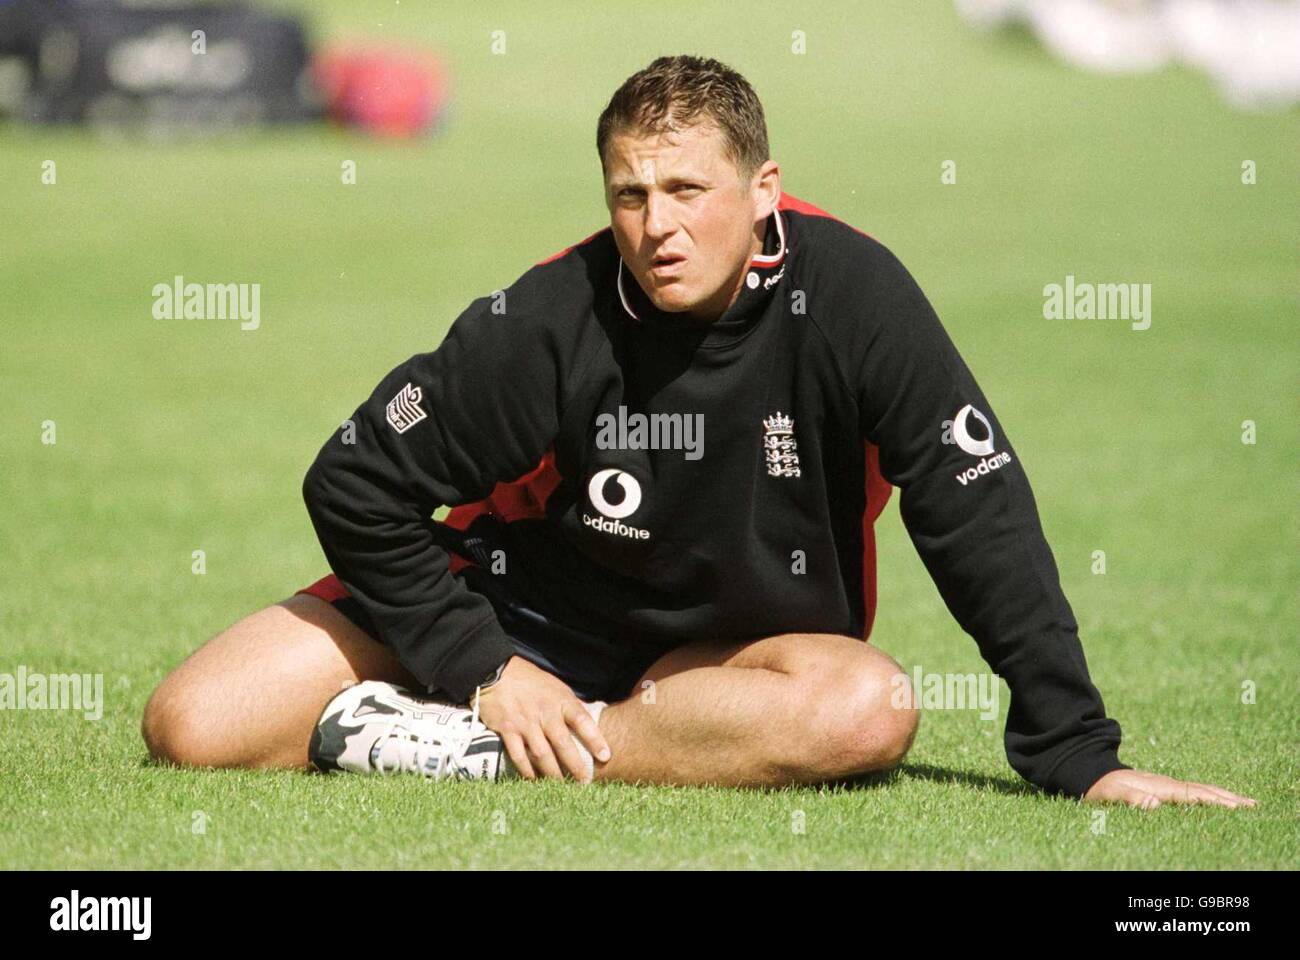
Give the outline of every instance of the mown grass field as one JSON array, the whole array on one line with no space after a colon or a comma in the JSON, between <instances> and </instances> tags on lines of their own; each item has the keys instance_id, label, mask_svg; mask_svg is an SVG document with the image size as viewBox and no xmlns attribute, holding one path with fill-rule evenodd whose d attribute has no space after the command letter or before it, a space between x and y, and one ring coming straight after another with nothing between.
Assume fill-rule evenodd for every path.
<instances>
[{"instance_id":1,"label":"mown grass field","mask_svg":"<svg viewBox=\"0 0 1300 960\"><path fill-rule=\"evenodd\" d=\"M104 674L103 719L50 711L0 711L0 868L660 867L1280 868L1300 860L1297 488L1297 115L1234 115L1200 77L1180 70L1109 80L1066 70L1023 37L984 37L962 28L947 3L787 6L630 5L617 14L522 3L486 8L322 1L311 4L318 37L384 37L434 45L454 71L455 109L441 137L414 145L384 143L321 128L172 144L104 142L79 131L0 128L0 669ZM1125 732L1125 762L1255 796L1258 808L1109 809L1100 825L1092 808L1035 793L1005 763L1001 724L969 711L929 712L906 767L881 785L763 793L559 784L445 784L267 773L178 771L149 765L136 729L148 692L187 653L239 616L282 598L326 571L299 497L300 478L323 440L394 363L437 344L463 306L604 224L594 120L619 81L669 51L712 54L743 71L763 98L786 189L882 239L916 274L1006 425L1028 469L1097 684ZM948 614L901 528L894 499L880 523L881 606L873 639L911 671L978 672L984 663ZM260 282L262 322L154 320L150 290L178 273L195 280ZM1152 284L1152 323L1043 319L1043 287L1065 279ZM491 31L506 30L507 54L490 54ZM355 160L357 184L340 184L340 163ZM57 184L40 183L45 159L57 161ZM940 184L942 161L956 162L957 183ZM806 31L807 54L790 52L794 29ZM206 574L191 573L193 550L206 552ZM1257 184L1240 182L1244 160L1256 163ZM43 422L53 420L58 442L42 444ZM1242 443L1244 420L1255 421L1256 443Z\"/></svg>"}]
</instances>

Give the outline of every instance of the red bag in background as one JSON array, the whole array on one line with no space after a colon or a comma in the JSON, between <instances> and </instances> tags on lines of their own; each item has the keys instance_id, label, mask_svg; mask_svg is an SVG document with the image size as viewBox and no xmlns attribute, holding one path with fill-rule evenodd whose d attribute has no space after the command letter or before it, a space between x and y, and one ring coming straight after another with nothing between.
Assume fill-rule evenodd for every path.
<instances>
[{"instance_id":1,"label":"red bag in background","mask_svg":"<svg viewBox=\"0 0 1300 960\"><path fill-rule=\"evenodd\" d=\"M431 132L443 117L449 97L447 72L437 57L426 51L384 47L336 45L326 48L312 58L312 76L325 102L328 115L338 122L386 137L415 137Z\"/></svg>"}]
</instances>

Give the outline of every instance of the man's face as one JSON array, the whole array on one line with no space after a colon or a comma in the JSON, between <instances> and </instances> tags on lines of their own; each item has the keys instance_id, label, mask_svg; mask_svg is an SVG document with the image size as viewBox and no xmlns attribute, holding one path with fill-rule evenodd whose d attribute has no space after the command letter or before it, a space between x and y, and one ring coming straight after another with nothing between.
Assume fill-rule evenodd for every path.
<instances>
[{"instance_id":1,"label":"man's face","mask_svg":"<svg viewBox=\"0 0 1300 960\"><path fill-rule=\"evenodd\" d=\"M775 163L769 161L751 178L743 178L724 151L722 132L712 125L696 125L672 134L625 132L612 136L606 148L606 199L616 244L625 263L656 308L668 312L687 312L706 322L717 319L735 299L750 257L761 250L762 230L780 195Z\"/></svg>"}]
</instances>

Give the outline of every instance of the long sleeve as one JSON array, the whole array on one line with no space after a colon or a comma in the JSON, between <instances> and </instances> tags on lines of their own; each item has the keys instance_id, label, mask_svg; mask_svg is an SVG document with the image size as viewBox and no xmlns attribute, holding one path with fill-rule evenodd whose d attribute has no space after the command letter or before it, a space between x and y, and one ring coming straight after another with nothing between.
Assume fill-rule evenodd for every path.
<instances>
[{"instance_id":1,"label":"long sleeve","mask_svg":"<svg viewBox=\"0 0 1300 960\"><path fill-rule=\"evenodd\" d=\"M413 357L390 372L352 417L353 438L347 425L326 442L306 476L302 495L329 565L375 624L381 639L420 682L465 701L482 678L515 652L488 601L449 573L450 554L437 541L431 514L437 507L475 501L489 494L497 482L514 480L535 466L558 432L559 351L548 328L527 317L494 315L487 298L476 301L457 319L438 350Z\"/></svg>"},{"instance_id":2,"label":"long sleeve","mask_svg":"<svg viewBox=\"0 0 1300 960\"><path fill-rule=\"evenodd\" d=\"M901 490L900 512L909 535L953 617L976 641L984 660L1010 687L1011 702L1004 735L1009 763L1027 780L1049 791L1079 797L1106 772L1127 768L1119 761L1120 725L1106 716L1101 696L1090 680L1074 616L1060 586L1057 568L1042 530L1027 475L997 416L912 277L886 249L874 244L865 272L870 284L866 324L859 329L857 387L864 437L879 447L882 475Z\"/></svg>"}]
</instances>

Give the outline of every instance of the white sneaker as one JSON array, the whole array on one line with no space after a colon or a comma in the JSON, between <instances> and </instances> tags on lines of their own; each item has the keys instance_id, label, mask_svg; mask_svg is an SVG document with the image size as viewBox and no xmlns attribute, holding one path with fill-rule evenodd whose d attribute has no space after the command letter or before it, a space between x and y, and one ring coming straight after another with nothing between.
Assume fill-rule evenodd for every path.
<instances>
[{"instance_id":1,"label":"white sneaker","mask_svg":"<svg viewBox=\"0 0 1300 960\"><path fill-rule=\"evenodd\" d=\"M309 744L309 760L319 769L379 774L414 773L436 780L449 778L495 780L517 775L498 735L479 722L476 711L430 700L392 684L376 681L365 681L346 688L327 703Z\"/></svg>"}]
</instances>

